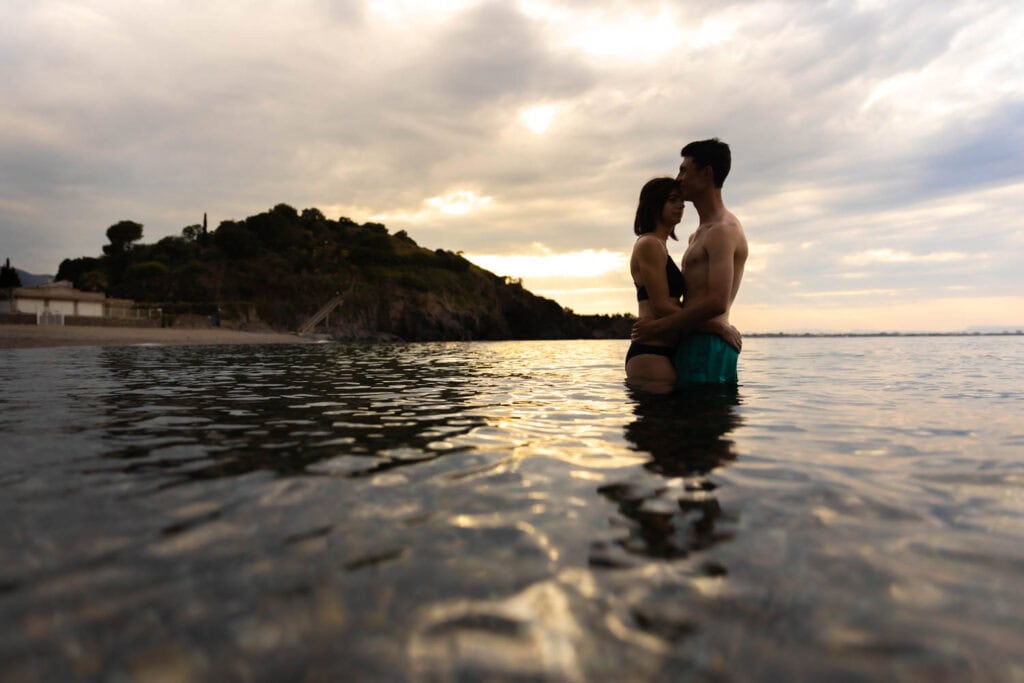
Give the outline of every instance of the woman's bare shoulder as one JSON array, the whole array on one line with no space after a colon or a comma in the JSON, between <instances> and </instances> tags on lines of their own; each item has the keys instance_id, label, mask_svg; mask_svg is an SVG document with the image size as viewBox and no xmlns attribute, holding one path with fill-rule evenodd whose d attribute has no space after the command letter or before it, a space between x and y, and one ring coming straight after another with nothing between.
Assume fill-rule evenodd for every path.
<instances>
[{"instance_id":1,"label":"woman's bare shoulder","mask_svg":"<svg viewBox=\"0 0 1024 683\"><path fill-rule=\"evenodd\" d=\"M654 234L645 234L638 237L634 244L633 251L634 254L645 256L663 256L668 253L666 244Z\"/></svg>"}]
</instances>

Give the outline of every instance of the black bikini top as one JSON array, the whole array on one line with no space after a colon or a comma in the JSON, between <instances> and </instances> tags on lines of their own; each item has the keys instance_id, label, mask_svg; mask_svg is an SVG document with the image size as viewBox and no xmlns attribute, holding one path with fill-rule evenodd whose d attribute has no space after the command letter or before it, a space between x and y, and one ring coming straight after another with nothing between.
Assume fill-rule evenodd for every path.
<instances>
[{"instance_id":1,"label":"black bikini top","mask_svg":"<svg viewBox=\"0 0 1024 683\"><path fill-rule=\"evenodd\" d=\"M671 257L667 255L666 259L666 274L668 283L669 295L673 298L677 299L685 295L686 286L683 274L675 264ZM637 301L649 300L649 295L644 285L635 285L637 292Z\"/></svg>"}]
</instances>

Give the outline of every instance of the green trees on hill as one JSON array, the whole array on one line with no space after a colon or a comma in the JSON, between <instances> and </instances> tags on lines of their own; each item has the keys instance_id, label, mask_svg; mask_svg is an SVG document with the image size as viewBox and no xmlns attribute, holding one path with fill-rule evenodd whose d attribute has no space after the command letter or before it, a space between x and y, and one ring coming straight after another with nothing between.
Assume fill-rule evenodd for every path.
<instances>
[{"instance_id":1,"label":"green trees on hill","mask_svg":"<svg viewBox=\"0 0 1024 683\"><path fill-rule=\"evenodd\" d=\"M117 256L125 253L132 248L132 243L141 239L143 234L143 225L132 221L123 220L113 225L105 232L111 244L103 246L103 252L109 256Z\"/></svg>"},{"instance_id":2,"label":"green trees on hill","mask_svg":"<svg viewBox=\"0 0 1024 683\"><path fill-rule=\"evenodd\" d=\"M358 224L348 218L328 219L316 207L299 211L284 203L266 211L242 220L225 220L209 234L203 224L184 227L181 236L166 237L153 244L142 244L143 224L123 220L109 227L102 256L67 259L60 264L56 278L70 280L76 287L164 307L164 311L255 310L260 320L277 329L293 330L338 292L348 292L332 331L339 336L362 337L385 334L411 339L482 339L629 335L625 317L582 317L479 268L454 252L421 248L404 230L392 236L384 225L377 223ZM615 328L611 335L595 331Z\"/></svg>"}]
</instances>

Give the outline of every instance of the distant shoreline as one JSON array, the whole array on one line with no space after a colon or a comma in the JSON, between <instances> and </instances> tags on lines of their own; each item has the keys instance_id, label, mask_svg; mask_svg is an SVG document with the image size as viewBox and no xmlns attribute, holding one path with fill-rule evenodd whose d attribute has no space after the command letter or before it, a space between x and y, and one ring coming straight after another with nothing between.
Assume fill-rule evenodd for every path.
<instances>
[{"instance_id":1,"label":"distant shoreline","mask_svg":"<svg viewBox=\"0 0 1024 683\"><path fill-rule=\"evenodd\" d=\"M866 337L972 337L995 336L1024 336L1024 330L1016 330L1014 331L992 332L868 332L860 333L838 332L788 333L746 333L742 336L746 338L837 338L851 337L855 338Z\"/></svg>"},{"instance_id":2,"label":"distant shoreline","mask_svg":"<svg viewBox=\"0 0 1024 683\"><path fill-rule=\"evenodd\" d=\"M270 332L248 332L218 328L155 328L30 325L0 324L0 348L41 348L87 346L113 347L145 344L183 346L189 345L274 344L293 344L310 343L314 340L293 334Z\"/></svg>"},{"instance_id":3,"label":"distant shoreline","mask_svg":"<svg viewBox=\"0 0 1024 683\"><path fill-rule=\"evenodd\" d=\"M87 346L113 347L145 344L177 346L190 345L275 344L298 344L311 343L316 340L285 332L250 332L217 328L154 328L28 325L0 324L0 349L15 348L41 348ZM1023 330L1000 332L947 332L943 333L911 332L829 333L825 332L807 333L747 333L744 338L882 338L905 337L983 337L1024 336Z\"/></svg>"}]
</instances>

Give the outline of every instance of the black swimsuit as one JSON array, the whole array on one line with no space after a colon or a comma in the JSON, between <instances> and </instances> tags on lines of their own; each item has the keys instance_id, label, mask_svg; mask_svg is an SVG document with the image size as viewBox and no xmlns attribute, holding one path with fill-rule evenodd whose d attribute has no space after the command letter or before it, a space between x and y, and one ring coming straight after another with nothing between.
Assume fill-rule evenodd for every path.
<instances>
[{"instance_id":1,"label":"black swimsuit","mask_svg":"<svg viewBox=\"0 0 1024 683\"><path fill-rule=\"evenodd\" d=\"M643 355L659 355L671 359L673 358L676 347L668 347L643 344L633 341L627 351L625 362L628 363L634 356Z\"/></svg>"},{"instance_id":2,"label":"black swimsuit","mask_svg":"<svg viewBox=\"0 0 1024 683\"><path fill-rule=\"evenodd\" d=\"M684 296L686 288L683 274L671 258L671 256L667 256L666 265L666 274L669 290L669 294L673 299L678 299ZM637 301L649 300L649 295L644 285L635 285L637 292Z\"/></svg>"},{"instance_id":3,"label":"black swimsuit","mask_svg":"<svg viewBox=\"0 0 1024 683\"><path fill-rule=\"evenodd\" d=\"M669 289L669 295L673 298L677 299L685 295L686 286L683 274L673 261L671 256L667 256L666 265L666 273ZM674 355L675 347L659 346L632 342L627 352L625 360L627 364L635 356L644 354L664 356L671 359ZM637 292L637 301L649 300L649 295L644 285L635 285Z\"/></svg>"}]
</instances>

